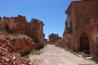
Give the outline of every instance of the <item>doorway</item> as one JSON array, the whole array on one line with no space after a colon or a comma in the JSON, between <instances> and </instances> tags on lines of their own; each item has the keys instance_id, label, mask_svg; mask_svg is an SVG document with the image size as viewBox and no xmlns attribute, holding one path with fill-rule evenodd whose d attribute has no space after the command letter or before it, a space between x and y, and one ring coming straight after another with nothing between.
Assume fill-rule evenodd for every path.
<instances>
[{"instance_id":1,"label":"doorway","mask_svg":"<svg viewBox=\"0 0 98 65\"><path fill-rule=\"evenodd\" d=\"M90 49L89 42L89 38L87 34L86 33L82 33L82 35L80 37L80 52L87 53L85 54L90 54Z\"/></svg>"}]
</instances>

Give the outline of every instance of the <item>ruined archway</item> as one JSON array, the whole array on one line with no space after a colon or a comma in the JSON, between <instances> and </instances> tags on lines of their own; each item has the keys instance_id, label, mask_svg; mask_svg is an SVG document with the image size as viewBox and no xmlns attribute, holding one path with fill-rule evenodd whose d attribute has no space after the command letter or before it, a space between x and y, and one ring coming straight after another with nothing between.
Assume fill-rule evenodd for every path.
<instances>
[{"instance_id":1,"label":"ruined archway","mask_svg":"<svg viewBox=\"0 0 98 65\"><path fill-rule=\"evenodd\" d=\"M86 33L82 33L80 37L80 52L83 52L87 54L90 54L90 50L89 43L89 38L87 34Z\"/></svg>"}]
</instances>

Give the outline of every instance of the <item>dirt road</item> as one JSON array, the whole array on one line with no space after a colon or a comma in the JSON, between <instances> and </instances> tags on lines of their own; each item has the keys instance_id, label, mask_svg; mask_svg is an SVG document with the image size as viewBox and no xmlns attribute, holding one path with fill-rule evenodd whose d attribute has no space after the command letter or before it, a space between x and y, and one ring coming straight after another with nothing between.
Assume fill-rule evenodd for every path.
<instances>
[{"instance_id":1,"label":"dirt road","mask_svg":"<svg viewBox=\"0 0 98 65\"><path fill-rule=\"evenodd\" d=\"M39 55L32 55L34 56L30 55L29 57L33 64L34 65L98 65L98 64L96 64L93 62L89 60L86 60L80 56L80 57L75 55L70 52L64 50L64 49L57 47L53 45L47 45L46 47L41 50L41 54Z\"/></svg>"}]
</instances>

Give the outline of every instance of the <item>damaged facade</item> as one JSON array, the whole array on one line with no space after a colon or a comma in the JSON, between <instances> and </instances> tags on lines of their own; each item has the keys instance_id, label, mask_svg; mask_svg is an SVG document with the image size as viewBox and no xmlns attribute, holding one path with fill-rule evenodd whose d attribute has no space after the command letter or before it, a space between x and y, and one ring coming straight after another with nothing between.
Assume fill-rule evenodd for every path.
<instances>
[{"instance_id":1,"label":"damaged facade","mask_svg":"<svg viewBox=\"0 0 98 65\"><path fill-rule=\"evenodd\" d=\"M47 41L51 44L55 44L56 43L58 39L60 39L59 35L54 33L51 33L49 36L49 41Z\"/></svg>"},{"instance_id":2,"label":"damaged facade","mask_svg":"<svg viewBox=\"0 0 98 65\"><path fill-rule=\"evenodd\" d=\"M63 43L62 36L61 38L58 34L52 33L49 35L49 41L48 42L49 44L53 44L60 47L63 47Z\"/></svg>"},{"instance_id":3,"label":"damaged facade","mask_svg":"<svg viewBox=\"0 0 98 65\"><path fill-rule=\"evenodd\" d=\"M66 12L67 14L67 19L65 23L65 30L63 36L63 40L65 44L63 45L77 52L82 52L92 55L98 55L98 0L80 0L78 1L72 1Z\"/></svg>"},{"instance_id":4,"label":"damaged facade","mask_svg":"<svg viewBox=\"0 0 98 65\"><path fill-rule=\"evenodd\" d=\"M43 46L43 45L45 42L45 34L43 32L43 27L44 25L42 21L35 19L33 19L29 22L28 23L25 17L25 16L18 15L17 17L0 17L0 31L6 32L4 31L6 31L10 33L24 34L30 36L32 38L33 38L34 41L37 45L42 46Z\"/></svg>"}]
</instances>

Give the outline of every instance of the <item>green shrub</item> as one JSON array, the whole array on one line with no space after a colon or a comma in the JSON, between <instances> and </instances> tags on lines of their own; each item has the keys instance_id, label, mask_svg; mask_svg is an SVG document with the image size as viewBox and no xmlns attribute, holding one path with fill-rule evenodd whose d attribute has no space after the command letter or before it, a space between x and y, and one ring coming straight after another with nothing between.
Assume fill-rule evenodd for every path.
<instances>
[{"instance_id":1,"label":"green shrub","mask_svg":"<svg viewBox=\"0 0 98 65\"><path fill-rule=\"evenodd\" d=\"M98 56L93 56L92 60L96 62L97 64L98 62Z\"/></svg>"}]
</instances>

